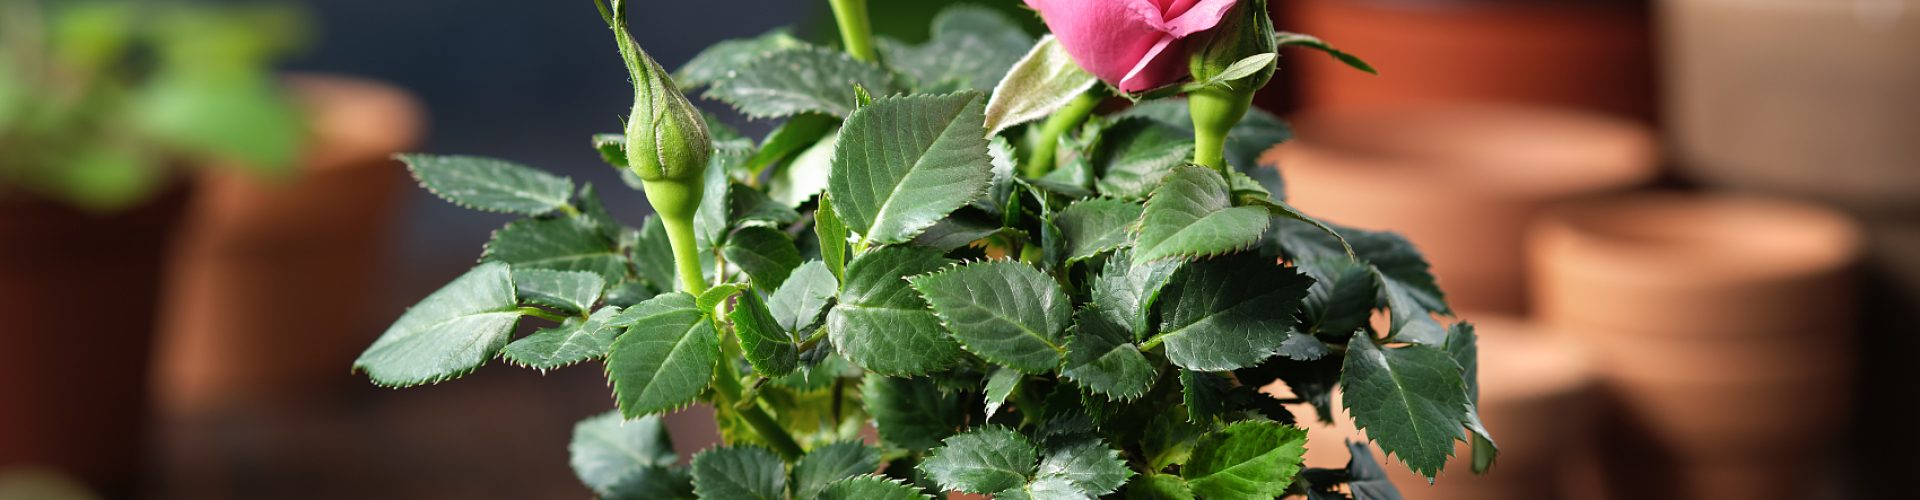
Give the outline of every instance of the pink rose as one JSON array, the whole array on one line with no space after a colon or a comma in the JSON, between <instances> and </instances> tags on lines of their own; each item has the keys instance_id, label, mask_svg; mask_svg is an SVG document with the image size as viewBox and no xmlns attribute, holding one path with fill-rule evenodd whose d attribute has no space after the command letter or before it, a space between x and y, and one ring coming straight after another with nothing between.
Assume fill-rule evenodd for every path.
<instances>
[{"instance_id":1,"label":"pink rose","mask_svg":"<svg viewBox=\"0 0 1920 500\"><path fill-rule=\"evenodd\" d=\"M1174 83L1187 76L1187 52L1183 38L1214 28L1238 0L1024 0L1028 6L1038 11L1069 54L1085 69L1107 82L1127 92L1143 91Z\"/></svg>"}]
</instances>

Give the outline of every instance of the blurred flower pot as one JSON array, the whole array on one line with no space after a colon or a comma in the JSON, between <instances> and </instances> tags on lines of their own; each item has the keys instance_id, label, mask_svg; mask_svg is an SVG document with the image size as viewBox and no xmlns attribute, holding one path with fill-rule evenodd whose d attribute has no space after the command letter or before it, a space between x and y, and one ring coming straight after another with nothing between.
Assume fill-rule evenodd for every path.
<instances>
[{"instance_id":1,"label":"blurred flower pot","mask_svg":"<svg viewBox=\"0 0 1920 500\"><path fill-rule=\"evenodd\" d=\"M1656 460L1671 460L1680 487L1738 482L1721 476L1730 471L1810 466L1831 451L1850 404L1856 315L1853 273L1864 245L1857 223L1835 211L1795 202L1749 196L1644 193L1582 200L1556 207L1541 216L1530 237L1535 303L1540 321L1577 337L1592 348L1621 420L1608 433L1638 433L1646 448L1610 457L1608 468L1623 472ZM1747 467L1754 456L1790 457L1792 463ZM1607 482L1622 485L1630 476L1617 475ZM1751 498L1715 495L1680 498Z\"/></svg>"},{"instance_id":2,"label":"blurred flower pot","mask_svg":"<svg viewBox=\"0 0 1920 500\"><path fill-rule=\"evenodd\" d=\"M166 251L188 201L187 189L175 188L144 205L111 215L83 212L58 203L0 196L0 294L0 388L0 470L24 466L47 467L74 476L106 495L131 495L135 490L144 453L150 347Z\"/></svg>"},{"instance_id":3,"label":"blurred flower pot","mask_svg":"<svg viewBox=\"0 0 1920 500\"><path fill-rule=\"evenodd\" d=\"M355 383L346 370L358 352L377 332L369 318L369 290L377 289L395 210L408 181L404 168L392 159L393 153L417 144L423 130L419 103L402 90L376 82L324 76L295 76L287 82L310 111L311 135L299 170L288 179L260 179L221 173L201 177L200 191L174 261L161 349L161 388L168 409L192 410L241 402L287 402L319 397L328 389Z\"/></svg>"},{"instance_id":4,"label":"blurred flower pot","mask_svg":"<svg viewBox=\"0 0 1920 500\"><path fill-rule=\"evenodd\" d=\"M1285 29L1312 34L1366 60L1381 72L1376 76L1354 71L1327 57L1302 53L1287 63L1298 68L1300 100L1304 109L1340 109L1365 106L1395 106L1416 102L1451 101L1501 101L1572 107L1650 119L1654 111L1650 26L1645 0L1581 0L1548 2L1513 0L1298 0L1284 3Z\"/></svg>"},{"instance_id":5,"label":"blurred flower pot","mask_svg":"<svg viewBox=\"0 0 1920 500\"><path fill-rule=\"evenodd\" d=\"M1665 92L1674 149L1688 174L1717 185L1810 198L1865 213L1920 210L1920 135L1920 63L1920 0L1819 1L1815 0L1661 0Z\"/></svg>"},{"instance_id":6,"label":"blurred flower pot","mask_svg":"<svg viewBox=\"0 0 1920 500\"><path fill-rule=\"evenodd\" d=\"M1580 112L1489 104L1427 104L1393 109L1322 110L1293 118L1300 137L1275 149L1270 159L1283 169L1292 203L1309 214L1341 224L1401 231L1426 253L1450 299L1460 309L1516 314L1526 309L1522 243L1527 221L1545 204L1565 198L1637 185L1656 176L1658 152L1652 132L1631 121Z\"/></svg>"},{"instance_id":7,"label":"blurred flower pot","mask_svg":"<svg viewBox=\"0 0 1920 500\"><path fill-rule=\"evenodd\" d=\"M1469 468L1471 451L1467 443L1455 443L1456 458L1432 485L1375 447L1374 454L1405 498L1412 500L1551 500L1559 497L1563 479L1591 421L1595 383L1585 351L1566 337L1513 318L1489 315L1465 314L1466 319L1477 324L1479 339L1480 414L1502 450L1497 465L1486 475L1474 475ZM1349 459L1341 441L1364 439L1344 410L1336 410L1334 426L1318 422L1311 408L1297 407L1296 416L1309 431L1308 466L1339 468ZM1333 405L1341 407L1340 396L1336 393Z\"/></svg>"}]
</instances>

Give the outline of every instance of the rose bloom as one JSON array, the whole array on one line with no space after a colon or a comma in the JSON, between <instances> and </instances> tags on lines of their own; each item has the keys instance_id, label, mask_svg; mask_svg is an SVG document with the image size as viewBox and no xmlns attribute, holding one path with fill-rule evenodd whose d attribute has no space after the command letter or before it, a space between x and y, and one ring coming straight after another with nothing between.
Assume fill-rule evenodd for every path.
<instances>
[{"instance_id":1,"label":"rose bloom","mask_svg":"<svg viewBox=\"0 0 1920 500\"><path fill-rule=\"evenodd\" d=\"M1123 91L1136 92L1176 83L1188 75L1186 38L1215 27L1238 0L1025 0L1026 4L1037 11L1068 53L1086 70Z\"/></svg>"}]
</instances>

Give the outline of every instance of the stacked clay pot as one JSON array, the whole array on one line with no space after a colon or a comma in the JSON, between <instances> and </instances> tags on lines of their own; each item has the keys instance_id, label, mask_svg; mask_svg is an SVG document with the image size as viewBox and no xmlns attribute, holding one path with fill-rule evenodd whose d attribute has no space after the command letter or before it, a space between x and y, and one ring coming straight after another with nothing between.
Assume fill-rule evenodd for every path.
<instances>
[{"instance_id":1,"label":"stacked clay pot","mask_svg":"<svg viewBox=\"0 0 1920 500\"><path fill-rule=\"evenodd\" d=\"M1432 484L1374 446L1374 456L1406 499L1414 500L1550 500L1561 498L1562 480L1579 451L1592 421L1594 380L1584 351L1568 338L1513 318L1491 315L1466 314L1477 326L1479 357L1480 416L1502 449L1496 466L1485 476L1470 472L1470 446L1456 442L1455 458ZM1309 430L1308 467L1340 468L1349 460L1343 441L1365 440L1344 410L1336 409L1332 426L1319 422L1310 407L1295 407L1297 421ZM1342 403L1337 393L1333 405L1339 409ZM1284 391L1283 384L1272 390Z\"/></svg>"},{"instance_id":2,"label":"stacked clay pot","mask_svg":"<svg viewBox=\"0 0 1920 500\"><path fill-rule=\"evenodd\" d=\"M1659 152L1652 132L1638 122L1582 112L1495 104L1429 104L1385 108L1308 112L1292 118L1299 137L1274 149L1267 163L1277 162L1289 186L1290 202L1310 215L1348 226L1400 231L1426 254L1451 301L1460 309L1512 314L1525 312L1522 238L1528 221L1541 207L1556 200L1639 185L1657 175Z\"/></svg>"},{"instance_id":3,"label":"stacked clay pot","mask_svg":"<svg viewBox=\"0 0 1920 500\"><path fill-rule=\"evenodd\" d=\"M1539 321L1577 337L1592 350L1614 410L1603 445L1607 486L1620 487L1611 498L1687 498L1796 499L1811 493L1813 468L1829 459L1849 409L1856 310L1854 272L1863 243L1855 222L1833 210L1803 203L1741 195L1652 192L1581 200L1556 207L1541 216L1530 238L1534 303Z\"/></svg>"},{"instance_id":4,"label":"stacked clay pot","mask_svg":"<svg viewBox=\"0 0 1920 500\"><path fill-rule=\"evenodd\" d=\"M379 281L399 202L409 183L405 169L391 156L418 143L424 129L421 107L408 93L385 84L339 77L297 76L288 78L288 88L303 102L310 118L310 137L297 172L283 179L263 179L221 171L204 175L174 260L160 347L160 389L168 410L189 412L242 403L318 401L331 389L360 384L346 370L356 355L379 331L378 319L370 316Z\"/></svg>"},{"instance_id":5,"label":"stacked clay pot","mask_svg":"<svg viewBox=\"0 0 1920 500\"><path fill-rule=\"evenodd\" d=\"M1301 51L1287 53L1288 74L1298 75L1297 92L1304 109L1344 109L1374 106L1396 107L1416 103L1475 101L1493 101L1576 108L1651 120L1655 109L1651 29L1645 0L1298 0L1275 3L1283 29L1317 35L1339 48L1367 60L1381 73L1377 76L1355 71L1332 59Z\"/></svg>"}]
</instances>

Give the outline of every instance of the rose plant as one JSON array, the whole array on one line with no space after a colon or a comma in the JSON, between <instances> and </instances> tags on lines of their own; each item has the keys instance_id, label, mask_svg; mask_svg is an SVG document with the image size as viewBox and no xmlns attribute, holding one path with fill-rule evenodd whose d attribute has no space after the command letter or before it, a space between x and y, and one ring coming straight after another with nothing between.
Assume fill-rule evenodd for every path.
<instances>
[{"instance_id":1,"label":"rose plant","mask_svg":"<svg viewBox=\"0 0 1920 500\"><path fill-rule=\"evenodd\" d=\"M578 423L571 448L575 472L605 498L921 498L961 491L1007 498L1398 498L1364 443L1314 443L1350 449L1349 464L1302 464L1307 438L1289 408L1300 405L1329 421L1336 387L1358 426L1383 449L1429 479L1438 475L1460 440L1472 443L1474 470L1489 467L1497 450L1477 419L1473 328L1435 319L1452 314L1420 254L1400 236L1321 223L1288 206L1277 171L1257 165L1261 151L1288 138L1286 124L1247 105L1275 71L1280 46L1317 48L1369 72L1367 65L1308 36L1274 31L1263 0L1027 0L1056 35L1036 39L993 10L962 6L943 12L923 45L873 39L864 0L831 0L846 51L808 44L781 31L715 45L670 75L629 36L624 1L600 6L636 88L624 133L593 138L601 155L647 196L656 211L638 227L624 226L603 208L597 188L501 160L418 154L403 157L423 186L458 206L526 216L494 232L477 266L405 313L355 364L378 384L400 387L452 380L496 358L540 371L601 360L618 409ZM659 415L697 403L712 404L724 442L680 468ZM750 140L696 110L682 92L695 89L751 118L783 121L765 139ZM530 335L512 338L524 316L542 322ZM1261 391L1285 386L1287 400Z\"/></svg>"}]
</instances>

